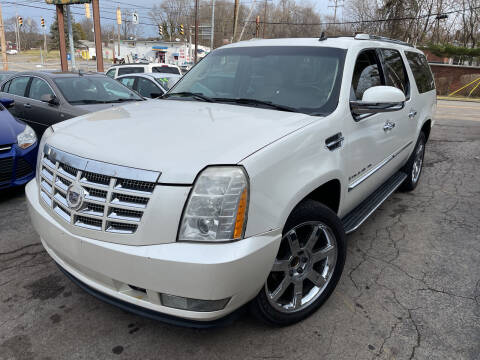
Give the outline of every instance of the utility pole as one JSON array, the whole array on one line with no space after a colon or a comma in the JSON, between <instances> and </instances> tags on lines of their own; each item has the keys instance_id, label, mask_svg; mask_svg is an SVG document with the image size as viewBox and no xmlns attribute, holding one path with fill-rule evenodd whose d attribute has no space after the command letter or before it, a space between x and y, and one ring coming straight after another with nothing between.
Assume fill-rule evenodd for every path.
<instances>
[{"instance_id":1,"label":"utility pole","mask_svg":"<svg viewBox=\"0 0 480 360\"><path fill-rule=\"evenodd\" d=\"M198 43L198 5L199 0L195 0L195 47L194 52L195 50L194 56L194 60L195 64L197 63Z\"/></svg>"},{"instance_id":2,"label":"utility pole","mask_svg":"<svg viewBox=\"0 0 480 360\"><path fill-rule=\"evenodd\" d=\"M57 17L58 22L59 40L60 55L61 63L61 71L63 72L67 72L68 70L68 66L66 50L66 46L64 26L64 6L62 5L56 5Z\"/></svg>"},{"instance_id":3,"label":"utility pole","mask_svg":"<svg viewBox=\"0 0 480 360\"><path fill-rule=\"evenodd\" d=\"M8 62L6 52L6 46L5 35L3 18L1 4L0 5L0 33L1 51L2 55L3 69L4 71L8 71Z\"/></svg>"},{"instance_id":4,"label":"utility pole","mask_svg":"<svg viewBox=\"0 0 480 360\"><path fill-rule=\"evenodd\" d=\"M337 19L337 8L342 7L343 7L343 4L339 4L340 1L344 1L342 0L331 0L329 1L333 1L334 5L332 6L327 6L330 8L334 8L334 26L333 35L337 34L336 33L336 29L337 25L335 24Z\"/></svg>"},{"instance_id":5,"label":"utility pole","mask_svg":"<svg viewBox=\"0 0 480 360\"><path fill-rule=\"evenodd\" d=\"M256 19L256 30L255 37L257 38L259 37L260 23L260 16L257 16Z\"/></svg>"},{"instance_id":6,"label":"utility pole","mask_svg":"<svg viewBox=\"0 0 480 360\"><path fill-rule=\"evenodd\" d=\"M215 0L212 0L212 9L211 26L211 50L209 51L212 51L214 47L214 42L215 20Z\"/></svg>"},{"instance_id":7,"label":"utility pole","mask_svg":"<svg viewBox=\"0 0 480 360\"><path fill-rule=\"evenodd\" d=\"M265 33L267 18L267 0L265 0L264 11L264 17L263 32L262 37L265 38Z\"/></svg>"},{"instance_id":8,"label":"utility pole","mask_svg":"<svg viewBox=\"0 0 480 360\"><path fill-rule=\"evenodd\" d=\"M233 42L235 42L238 19L239 5L239 0L235 0L234 11L233 31L232 43Z\"/></svg>"},{"instance_id":9,"label":"utility pole","mask_svg":"<svg viewBox=\"0 0 480 360\"><path fill-rule=\"evenodd\" d=\"M42 28L43 28L44 44L44 48L45 58L46 58L48 50L47 47L46 29L45 21L43 17L41 20Z\"/></svg>"},{"instance_id":10,"label":"utility pole","mask_svg":"<svg viewBox=\"0 0 480 360\"><path fill-rule=\"evenodd\" d=\"M116 13L117 19L117 27L118 43L118 47L117 56L120 60L120 42L121 36L120 38L122 19L122 15L120 7L117 7Z\"/></svg>"},{"instance_id":11,"label":"utility pole","mask_svg":"<svg viewBox=\"0 0 480 360\"><path fill-rule=\"evenodd\" d=\"M103 55L101 35L100 16L99 0L92 0L93 15L94 21L95 42L96 52L97 72L104 72Z\"/></svg>"},{"instance_id":12,"label":"utility pole","mask_svg":"<svg viewBox=\"0 0 480 360\"><path fill-rule=\"evenodd\" d=\"M65 5L66 9L67 21L68 35L69 39L69 43L71 59L71 67L73 71L76 67L75 57L74 42L72 26L72 20L71 16L70 5Z\"/></svg>"}]
</instances>

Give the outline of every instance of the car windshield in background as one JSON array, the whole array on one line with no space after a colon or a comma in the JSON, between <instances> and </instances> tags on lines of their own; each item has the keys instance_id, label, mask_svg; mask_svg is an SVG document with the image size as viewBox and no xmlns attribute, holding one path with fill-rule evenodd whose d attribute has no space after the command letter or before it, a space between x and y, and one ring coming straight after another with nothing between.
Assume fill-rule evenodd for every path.
<instances>
[{"instance_id":1,"label":"car windshield in background","mask_svg":"<svg viewBox=\"0 0 480 360\"><path fill-rule=\"evenodd\" d=\"M237 103L243 105L276 108L280 110L301 112L313 115L325 115L331 113L337 107L346 50L336 48L291 46L285 47L266 46L262 47L236 47L221 49L212 52L186 74L169 94L168 98L188 97L188 94L197 94L216 102ZM174 96L177 92L184 95Z\"/></svg>"},{"instance_id":2,"label":"car windshield in background","mask_svg":"<svg viewBox=\"0 0 480 360\"><path fill-rule=\"evenodd\" d=\"M155 73L163 73L180 75L180 71L176 68L175 67L163 66L159 66L155 67L152 67L152 72Z\"/></svg>"},{"instance_id":3,"label":"car windshield in background","mask_svg":"<svg viewBox=\"0 0 480 360\"><path fill-rule=\"evenodd\" d=\"M154 79L167 91L173 87L179 79L179 77L160 77Z\"/></svg>"},{"instance_id":4,"label":"car windshield in background","mask_svg":"<svg viewBox=\"0 0 480 360\"><path fill-rule=\"evenodd\" d=\"M138 101L143 99L135 93L115 80L105 76L79 76L77 77L62 77L54 78L54 81L68 102L73 105L122 102L131 101Z\"/></svg>"}]
</instances>

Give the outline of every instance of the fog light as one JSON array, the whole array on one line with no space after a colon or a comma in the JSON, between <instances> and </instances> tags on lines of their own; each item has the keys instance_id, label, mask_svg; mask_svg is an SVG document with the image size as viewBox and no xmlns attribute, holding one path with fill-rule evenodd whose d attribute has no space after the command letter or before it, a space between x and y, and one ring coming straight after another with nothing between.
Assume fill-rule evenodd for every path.
<instances>
[{"instance_id":1,"label":"fog light","mask_svg":"<svg viewBox=\"0 0 480 360\"><path fill-rule=\"evenodd\" d=\"M163 306L184 310L202 312L206 312L222 310L227 304L230 298L218 300L205 300L195 299L177 296L166 294L161 294L161 301Z\"/></svg>"}]
</instances>

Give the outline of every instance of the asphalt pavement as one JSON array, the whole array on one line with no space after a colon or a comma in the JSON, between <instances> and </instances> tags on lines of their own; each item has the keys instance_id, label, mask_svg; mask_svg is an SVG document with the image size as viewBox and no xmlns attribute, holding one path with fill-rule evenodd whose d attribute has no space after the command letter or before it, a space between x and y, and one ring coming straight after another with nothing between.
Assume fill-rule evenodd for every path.
<instances>
[{"instance_id":1,"label":"asphalt pavement","mask_svg":"<svg viewBox=\"0 0 480 360\"><path fill-rule=\"evenodd\" d=\"M436 121L427 148L424 171L417 189L411 193L394 193L357 232L348 236L348 252L345 270L337 288L323 307L307 320L286 328L266 327L246 313L228 327L201 330L175 327L133 315L93 298L68 280L58 269L43 249L28 217L23 189L0 193L0 359L303 359L480 359L480 103L439 101Z\"/></svg>"}]
</instances>

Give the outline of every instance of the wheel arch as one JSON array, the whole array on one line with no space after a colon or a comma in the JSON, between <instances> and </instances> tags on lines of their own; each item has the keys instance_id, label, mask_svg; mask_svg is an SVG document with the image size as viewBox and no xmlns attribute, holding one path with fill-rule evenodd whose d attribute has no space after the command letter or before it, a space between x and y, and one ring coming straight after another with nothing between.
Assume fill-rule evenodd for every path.
<instances>
[{"instance_id":1,"label":"wheel arch","mask_svg":"<svg viewBox=\"0 0 480 360\"><path fill-rule=\"evenodd\" d=\"M293 205L289 209L288 214L286 214L283 225L287 222L289 216L300 204L306 200L313 200L318 202L332 210L336 215L339 212L342 195L341 188L342 190L341 182L338 177L334 177L327 180L321 181L320 185L312 186L309 190L305 190L303 194L297 198Z\"/></svg>"},{"instance_id":2,"label":"wheel arch","mask_svg":"<svg viewBox=\"0 0 480 360\"><path fill-rule=\"evenodd\" d=\"M431 119L427 119L423 124L420 131L424 133L426 138L426 141L428 141L430 135L432 124L432 123Z\"/></svg>"}]
</instances>

